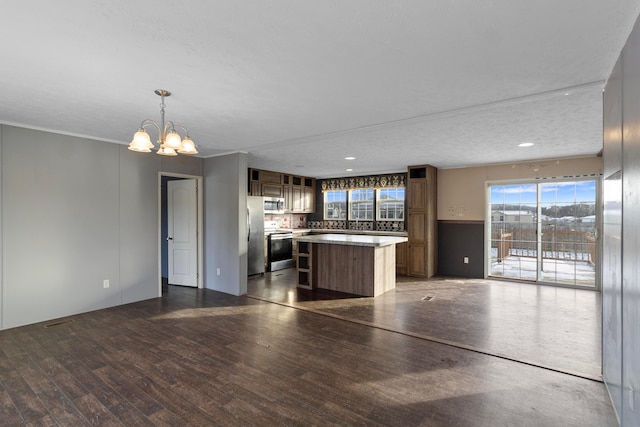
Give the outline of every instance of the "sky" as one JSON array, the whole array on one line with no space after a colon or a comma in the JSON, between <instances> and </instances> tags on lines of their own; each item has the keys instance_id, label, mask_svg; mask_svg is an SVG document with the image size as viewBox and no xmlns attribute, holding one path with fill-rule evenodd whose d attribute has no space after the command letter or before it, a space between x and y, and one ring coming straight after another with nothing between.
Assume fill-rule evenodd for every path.
<instances>
[{"instance_id":1,"label":"sky","mask_svg":"<svg viewBox=\"0 0 640 427\"><path fill-rule=\"evenodd\" d=\"M492 205L501 204L513 205L514 204L521 204L530 205L535 207L537 199L537 187L540 186L542 205L544 207L556 204L595 203L596 193L596 181L574 181L572 182L554 182L534 184L491 185L491 201Z\"/></svg>"}]
</instances>

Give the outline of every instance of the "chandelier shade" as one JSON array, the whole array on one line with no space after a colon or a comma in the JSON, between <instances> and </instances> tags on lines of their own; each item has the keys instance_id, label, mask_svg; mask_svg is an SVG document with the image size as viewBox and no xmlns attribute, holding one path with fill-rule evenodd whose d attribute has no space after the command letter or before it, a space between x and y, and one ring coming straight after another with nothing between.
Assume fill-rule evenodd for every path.
<instances>
[{"instance_id":1,"label":"chandelier shade","mask_svg":"<svg viewBox=\"0 0 640 427\"><path fill-rule=\"evenodd\" d=\"M193 155L198 153L194 142L187 136L185 136L185 137L182 141L182 147L178 149L178 152L182 154L189 154Z\"/></svg>"},{"instance_id":2,"label":"chandelier shade","mask_svg":"<svg viewBox=\"0 0 640 427\"><path fill-rule=\"evenodd\" d=\"M164 98L170 96L171 92L161 89L159 89L154 92L161 97L161 121L158 123L150 119L144 119L138 130L135 132L132 140L128 147L129 150L146 153L151 152L154 147L150 137L145 128L150 126L155 127L158 133L158 138L157 142L158 146L157 154L167 156L177 156L177 153L191 155L198 154L196 146L192 139L189 137L187 129L170 121L165 122L165 107ZM177 130L184 132L184 138L180 136Z\"/></svg>"}]
</instances>

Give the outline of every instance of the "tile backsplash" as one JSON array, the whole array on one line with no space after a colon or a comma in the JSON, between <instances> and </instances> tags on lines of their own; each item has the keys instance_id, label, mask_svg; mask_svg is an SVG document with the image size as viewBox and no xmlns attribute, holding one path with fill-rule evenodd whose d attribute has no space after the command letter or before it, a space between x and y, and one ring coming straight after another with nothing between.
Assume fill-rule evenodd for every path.
<instances>
[{"instance_id":1,"label":"tile backsplash","mask_svg":"<svg viewBox=\"0 0 640 427\"><path fill-rule=\"evenodd\" d=\"M278 228L287 229L295 229L306 228L308 227L307 222L306 215L302 214L286 214L282 215L265 215L265 221L276 221L278 224Z\"/></svg>"},{"instance_id":2,"label":"tile backsplash","mask_svg":"<svg viewBox=\"0 0 640 427\"><path fill-rule=\"evenodd\" d=\"M405 225L404 221L377 221L376 224L376 231L405 231Z\"/></svg>"},{"instance_id":3,"label":"tile backsplash","mask_svg":"<svg viewBox=\"0 0 640 427\"><path fill-rule=\"evenodd\" d=\"M405 225L404 221L358 221L332 220L326 220L324 221L308 221L307 226L310 229L344 229L370 231L381 231L400 232L405 231Z\"/></svg>"},{"instance_id":4,"label":"tile backsplash","mask_svg":"<svg viewBox=\"0 0 640 427\"><path fill-rule=\"evenodd\" d=\"M374 223L373 221L349 221L348 224L348 229L350 230L369 231L373 231L373 227Z\"/></svg>"}]
</instances>

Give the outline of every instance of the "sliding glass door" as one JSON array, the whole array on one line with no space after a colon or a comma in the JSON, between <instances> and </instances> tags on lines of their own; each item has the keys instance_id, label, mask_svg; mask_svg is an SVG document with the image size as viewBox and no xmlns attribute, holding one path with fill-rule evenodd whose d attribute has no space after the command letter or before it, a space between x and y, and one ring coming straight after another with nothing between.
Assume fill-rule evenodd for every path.
<instances>
[{"instance_id":1,"label":"sliding glass door","mask_svg":"<svg viewBox=\"0 0 640 427\"><path fill-rule=\"evenodd\" d=\"M571 286L596 287L596 245L597 213L596 192L597 182L593 180L578 181L562 181L508 184L493 184L489 186L490 203L488 276L500 277Z\"/></svg>"}]
</instances>

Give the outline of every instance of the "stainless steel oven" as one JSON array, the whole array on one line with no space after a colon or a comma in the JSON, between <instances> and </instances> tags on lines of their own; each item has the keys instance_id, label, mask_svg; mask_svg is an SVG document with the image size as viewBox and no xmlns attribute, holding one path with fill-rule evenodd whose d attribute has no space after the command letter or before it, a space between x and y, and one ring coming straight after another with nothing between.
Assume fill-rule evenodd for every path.
<instances>
[{"instance_id":1,"label":"stainless steel oven","mask_svg":"<svg viewBox=\"0 0 640 427\"><path fill-rule=\"evenodd\" d=\"M270 272L292 267L293 263L292 250L293 236L291 232L275 232L268 235L268 268Z\"/></svg>"}]
</instances>

